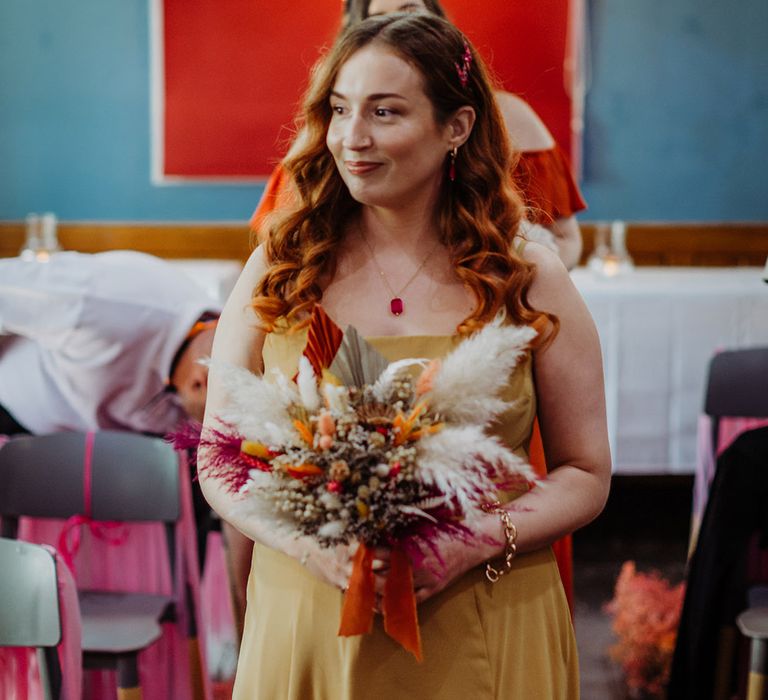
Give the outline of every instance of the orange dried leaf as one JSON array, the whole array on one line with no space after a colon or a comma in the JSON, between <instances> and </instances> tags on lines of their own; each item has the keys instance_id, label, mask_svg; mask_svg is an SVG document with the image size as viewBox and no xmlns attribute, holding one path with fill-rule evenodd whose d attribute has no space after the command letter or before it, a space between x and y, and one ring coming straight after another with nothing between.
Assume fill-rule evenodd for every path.
<instances>
[{"instance_id":1,"label":"orange dried leaf","mask_svg":"<svg viewBox=\"0 0 768 700\"><path fill-rule=\"evenodd\" d=\"M312 446L314 441L314 437L312 432L309 426L308 426L302 421L298 419L294 419L293 424L302 439L310 446Z\"/></svg>"},{"instance_id":2,"label":"orange dried leaf","mask_svg":"<svg viewBox=\"0 0 768 700\"><path fill-rule=\"evenodd\" d=\"M425 435L435 434L443 428L444 424L442 423L437 423L411 432L408 437L409 440L414 441L421 439Z\"/></svg>"},{"instance_id":3,"label":"orange dried leaf","mask_svg":"<svg viewBox=\"0 0 768 700\"><path fill-rule=\"evenodd\" d=\"M288 474L295 478L300 478L312 476L318 476L323 474L322 468L310 463L304 463L297 465L292 465L285 468Z\"/></svg>"}]
</instances>

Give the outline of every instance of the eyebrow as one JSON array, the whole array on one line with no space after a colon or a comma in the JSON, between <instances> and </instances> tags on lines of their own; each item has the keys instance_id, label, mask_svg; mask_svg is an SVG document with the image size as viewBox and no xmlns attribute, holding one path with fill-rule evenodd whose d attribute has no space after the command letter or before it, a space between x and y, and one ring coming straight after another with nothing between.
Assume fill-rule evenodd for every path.
<instances>
[{"instance_id":1,"label":"eyebrow","mask_svg":"<svg viewBox=\"0 0 768 700\"><path fill-rule=\"evenodd\" d=\"M370 101L374 101L384 99L395 99L406 100L407 98L397 93L376 93L366 97L366 100ZM342 99L347 99L345 95L334 90L331 90L330 96Z\"/></svg>"}]
</instances>

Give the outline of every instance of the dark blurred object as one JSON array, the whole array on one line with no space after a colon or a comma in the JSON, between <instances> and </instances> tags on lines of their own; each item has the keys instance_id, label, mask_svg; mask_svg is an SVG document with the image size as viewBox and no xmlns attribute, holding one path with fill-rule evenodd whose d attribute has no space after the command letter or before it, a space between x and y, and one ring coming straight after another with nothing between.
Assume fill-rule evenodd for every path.
<instances>
[{"instance_id":1,"label":"dark blurred object","mask_svg":"<svg viewBox=\"0 0 768 700\"><path fill-rule=\"evenodd\" d=\"M716 453L719 442L720 418L727 417L758 418L768 417L768 347L757 347L720 352L715 355L710 362L708 374L704 411L712 420L712 450Z\"/></svg>"},{"instance_id":2,"label":"dark blurred object","mask_svg":"<svg viewBox=\"0 0 768 700\"><path fill-rule=\"evenodd\" d=\"M747 607L747 591L755 581L750 581L750 561L767 554L756 547L766 547L768 540L768 427L742 433L719 457L696 548L690 561L687 586L667 696L669 700L704 700L708 698L729 698L738 681L734 663L739 639L735 624L736 617Z\"/></svg>"}]
</instances>

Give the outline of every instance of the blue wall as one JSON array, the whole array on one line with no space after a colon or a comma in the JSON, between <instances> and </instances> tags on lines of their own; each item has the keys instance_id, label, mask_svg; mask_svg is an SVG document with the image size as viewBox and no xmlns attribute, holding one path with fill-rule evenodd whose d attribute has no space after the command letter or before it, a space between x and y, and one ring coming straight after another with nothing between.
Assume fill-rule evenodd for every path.
<instances>
[{"instance_id":1,"label":"blue wall","mask_svg":"<svg viewBox=\"0 0 768 700\"><path fill-rule=\"evenodd\" d=\"M587 102L583 190L591 206L584 219L719 220L768 220L768 52L764 29L768 26L768 2L748 0L735 4L714 0L646 0L626 3L613 0L592 0L589 4L592 51L592 80ZM0 0L0 219L20 219L30 211L51 210L64 220L242 220L248 217L260 195L259 185L219 185L153 186L150 181L149 71L149 0Z\"/></svg>"},{"instance_id":2,"label":"blue wall","mask_svg":"<svg viewBox=\"0 0 768 700\"><path fill-rule=\"evenodd\" d=\"M694 220L768 220L768 1L748 0L734 4L720 0L641 0L633 2L593 0L589 3L592 52L592 85L587 98L585 152L584 193L591 206L587 218Z\"/></svg>"},{"instance_id":3,"label":"blue wall","mask_svg":"<svg viewBox=\"0 0 768 700\"><path fill-rule=\"evenodd\" d=\"M260 186L153 186L150 181L149 62L149 0L0 0L0 219L19 219L30 211L53 211L63 220L241 220L249 217L260 195Z\"/></svg>"}]
</instances>

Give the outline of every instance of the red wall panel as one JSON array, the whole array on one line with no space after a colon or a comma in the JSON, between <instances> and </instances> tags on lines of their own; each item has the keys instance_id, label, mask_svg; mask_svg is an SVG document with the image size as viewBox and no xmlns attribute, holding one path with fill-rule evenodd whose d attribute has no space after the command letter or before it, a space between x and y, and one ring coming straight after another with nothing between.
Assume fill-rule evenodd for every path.
<instances>
[{"instance_id":1,"label":"red wall panel","mask_svg":"<svg viewBox=\"0 0 768 700\"><path fill-rule=\"evenodd\" d=\"M284 151L292 120L307 82L308 73L323 46L330 45L339 25L341 12L340 0L286 3L249 0L162 0L162 44L164 96L162 175L193 178L266 176ZM452 18L472 39L508 90L517 92L530 101L565 148L570 147L570 101L563 88L563 62L567 21L567 0L537 0L533 2L486 0L481 4L462 0L446 0L445 5Z\"/></svg>"},{"instance_id":2,"label":"red wall panel","mask_svg":"<svg viewBox=\"0 0 768 700\"><path fill-rule=\"evenodd\" d=\"M568 23L568 0L483 0L477 3L464 0L444 0L443 5L454 23L461 28L474 44L505 89L519 95L528 101L550 129L558 142L568 153L571 149L571 100L564 87L564 64Z\"/></svg>"}]
</instances>

